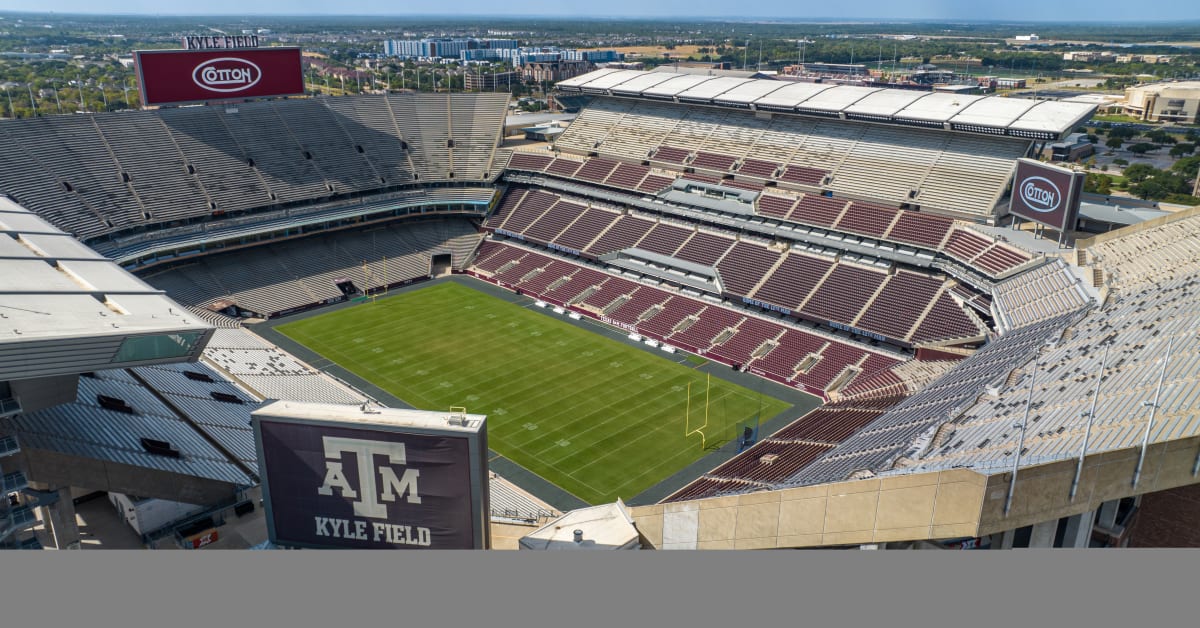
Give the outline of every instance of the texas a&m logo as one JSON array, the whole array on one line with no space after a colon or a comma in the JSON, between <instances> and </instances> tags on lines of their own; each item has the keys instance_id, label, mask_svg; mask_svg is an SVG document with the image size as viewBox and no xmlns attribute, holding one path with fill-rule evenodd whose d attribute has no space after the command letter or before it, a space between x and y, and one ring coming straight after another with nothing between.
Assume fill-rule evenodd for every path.
<instances>
[{"instance_id":1,"label":"texas a&m logo","mask_svg":"<svg viewBox=\"0 0 1200 628\"><path fill-rule=\"evenodd\" d=\"M353 500L354 513L359 516L381 519L388 519L388 503L394 503L400 497L405 497L409 504L421 504L418 486L419 470L406 467L398 477L394 465L406 465L405 445L401 443L323 436L323 442L326 460L325 482L316 490L320 496L333 496L335 488L343 498ZM359 484L357 488L351 485L343 470L343 456L350 453L355 457ZM387 458L387 464L376 464L376 456Z\"/></svg>"}]
</instances>

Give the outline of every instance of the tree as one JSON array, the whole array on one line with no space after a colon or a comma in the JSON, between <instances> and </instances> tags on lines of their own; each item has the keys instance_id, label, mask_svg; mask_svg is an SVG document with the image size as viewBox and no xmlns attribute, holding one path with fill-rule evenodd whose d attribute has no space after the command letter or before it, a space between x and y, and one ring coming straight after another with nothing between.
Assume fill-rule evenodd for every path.
<instances>
[{"instance_id":1,"label":"tree","mask_svg":"<svg viewBox=\"0 0 1200 628\"><path fill-rule=\"evenodd\" d=\"M1154 151L1160 148L1158 145L1149 143L1142 142L1131 145L1127 149L1128 151L1139 155Z\"/></svg>"},{"instance_id":2,"label":"tree","mask_svg":"<svg viewBox=\"0 0 1200 628\"><path fill-rule=\"evenodd\" d=\"M1136 163L1125 168L1124 175L1128 180L1134 183L1139 183L1162 172L1150 165L1145 163Z\"/></svg>"},{"instance_id":3,"label":"tree","mask_svg":"<svg viewBox=\"0 0 1200 628\"><path fill-rule=\"evenodd\" d=\"M1182 173L1175 171L1162 171L1154 168L1147 164L1136 164L1126 169L1126 177L1132 183L1128 190L1137 197L1148 200L1162 200L1173 195L1188 195L1191 190L1190 182Z\"/></svg>"},{"instance_id":4,"label":"tree","mask_svg":"<svg viewBox=\"0 0 1200 628\"><path fill-rule=\"evenodd\" d=\"M1093 144L1097 144L1099 142L1099 138L1097 135L1093 134L1089 134L1085 137L1089 142Z\"/></svg>"},{"instance_id":5,"label":"tree","mask_svg":"<svg viewBox=\"0 0 1200 628\"><path fill-rule=\"evenodd\" d=\"M1188 179L1193 179L1197 177L1200 170L1200 156L1194 156L1181 159L1174 163L1171 168L1172 171Z\"/></svg>"},{"instance_id":6,"label":"tree","mask_svg":"<svg viewBox=\"0 0 1200 628\"><path fill-rule=\"evenodd\" d=\"M1178 143L1171 148L1169 152L1170 156L1175 157L1181 157L1185 155L1192 154L1195 150L1195 144L1189 143Z\"/></svg>"},{"instance_id":7,"label":"tree","mask_svg":"<svg viewBox=\"0 0 1200 628\"><path fill-rule=\"evenodd\" d=\"M1109 139L1106 141L1105 145L1110 148L1115 149L1119 149L1123 144L1123 139L1116 137L1110 135Z\"/></svg>"},{"instance_id":8,"label":"tree","mask_svg":"<svg viewBox=\"0 0 1200 628\"><path fill-rule=\"evenodd\" d=\"M1107 134L1109 138L1131 139L1139 134L1134 129L1126 127L1114 127L1109 129Z\"/></svg>"},{"instance_id":9,"label":"tree","mask_svg":"<svg viewBox=\"0 0 1200 628\"><path fill-rule=\"evenodd\" d=\"M1112 160L1113 165L1126 166L1129 164L1129 161L1122 158L1117 158Z\"/></svg>"},{"instance_id":10,"label":"tree","mask_svg":"<svg viewBox=\"0 0 1200 628\"><path fill-rule=\"evenodd\" d=\"M1159 199L1165 197L1168 193L1158 181L1154 179L1150 179L1136 184L1130 187L1130 192L1139 198L1144 200Z\"/></svg>"},{"instance_id":11,"label":"tree","mask_svg":"<svg viewBox=\"0 0 1200 628\"><path fill-rule=\"evenodd\" d=\"M1088 173L1085 180L1084 191L1089 193L1093 193L1106 195L1111 194L1112 187L1112 177L1094 173Z\"/></svg>"},{"instance_id":12,"label":"tree","mask_svg":"<svg viewBox=\"0 0 1200 628\"><path fill-rule=\"evenodd\" d=\"M1145 137L1153 142L1160 144L1175 144L1177 140L1172 135L1161 129L1155 129L1145 134Z\"/></svg>"}]
</instances>

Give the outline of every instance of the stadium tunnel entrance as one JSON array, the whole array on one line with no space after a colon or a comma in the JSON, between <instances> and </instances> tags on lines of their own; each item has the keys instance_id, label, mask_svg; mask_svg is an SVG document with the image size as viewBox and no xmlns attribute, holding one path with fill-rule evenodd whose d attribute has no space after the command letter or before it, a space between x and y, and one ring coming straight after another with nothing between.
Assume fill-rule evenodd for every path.
<instances>
[{"instance_id":1,"label":"stadium tunnel entrance","mask_svg":"<svg viewBox=\"0 0 1200 628\"><path fill-rule=\"evenodd\" d=\"M431 264L430 271L431 277L438 277L451 274L452 270L452 256L450 252L434 253L431 257Z\"/></svg>"},{"instance_id":2,"label":"stadium tunnel entrance","mask_svg":"<svg viewBox=\"0 0 1200 628\"><path fill-rule=\"evenodd\" d=\"M362 291L348 278L340 278L335 280L335 285L338 289L346 298L350 298L359 295Z\"/></svg>"}]
</instances>

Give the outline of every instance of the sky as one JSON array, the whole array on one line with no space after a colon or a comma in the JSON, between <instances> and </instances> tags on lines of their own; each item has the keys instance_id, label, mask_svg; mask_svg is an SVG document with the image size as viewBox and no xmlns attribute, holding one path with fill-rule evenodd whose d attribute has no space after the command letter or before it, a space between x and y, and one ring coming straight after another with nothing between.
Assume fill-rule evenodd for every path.
<instances>
[{"instance_id":1,"label":"sky","mask_svg":"<svg viewBox=\"0 0 1200 628\"><path fill-rule=\"evenodd\" d=\"M193 15L420 15L449 15L476 16L489 15L579 17L661 17L665 16L763 18L785 21L820 18L931 20L1080 21L1165 21L1200 20L1200 0L1160 0L1147 4L1125 0L1001 0L996 2L964 0L914 0L906 3L893 0L857 0L851 3L809 2L790 0L758 0L748 5L714 0L606 0L582 3L565 0L455 0L451 2L397 2L393 0L362 0L350 3L333 0L259 0L249 3L244 0L124 0L107 2L94 0L5 0L0 10L52 12Z\"/></svg>"}]
</instances>

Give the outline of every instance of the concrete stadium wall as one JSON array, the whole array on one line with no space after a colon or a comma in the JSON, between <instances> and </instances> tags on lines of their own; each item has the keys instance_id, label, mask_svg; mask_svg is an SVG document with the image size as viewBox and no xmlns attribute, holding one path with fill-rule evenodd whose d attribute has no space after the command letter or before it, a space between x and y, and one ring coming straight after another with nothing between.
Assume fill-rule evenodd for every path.
<instances>
[{"instance_id":1,"label":"concrete stadium wall","mask_svg":"<svg viewBox=\"0 0 1200 628\"><path fill-rule=\"evenodd\" d=\"M1192 473L1200 456L1200 436L1149 445L1137 487L1132 482L1141 447L1087 455L1075 499L1069 496L1078 458L1019 469L1011 509L1003 513L1011 476L1009 471L988 475L965 469L928 472L630 508L645 546L660 549L753 549L815 547L984 536L1096 510L1108 501L1200 483L1200 477Z\"/></svg>"},{"instance_id":2,"label":"concrete stadium wall","mask_svg":"<svg viewBox=\"0 0 1200 628\"><path fill-rule=\"evenodd\" d=\"M988 478L970 470L950 470L879 478L631 508L631 513L645 545L659 549L753 549L849 545L918 539L975 536Z\"/></svg>"},{"instance_id":3,"label":"concrete stadium wall","mask_svg":"<svg viewBox=\"0 0 1200 628\"><path fill-rule=\"evenodd\" d=\"M1076 240L1076 249L1083 250L1097 244L1131 235L1182 219L1200 215L1200 206L1197 206L1152 219L1133 225L1084 239Z\"/></svg>"},{"instance_id":4,"label":"concrete stadium wall","mask_svg":"<svg viewBox=\"0 0 1200 628\"><path fill-rule=\"evenodd\" d=\"M1200 477L1193 474L1200 451L1200 436L1184 439L1152 444L1147 447L1145 459L1137 486L1132 483L1140 452L1140 446L1090 455L1085 460L1075 500L1070 500L1070 489L1078 462L1076 458L1024 469L1018 472L1012 507L1007 516L1002 512L1012 474L1004 473L990 476L976 537L1096 510L1107 501L1171 489L1200 483Z\"/></svg>"}]
</instances>

